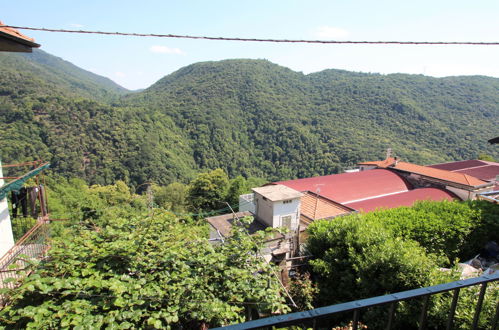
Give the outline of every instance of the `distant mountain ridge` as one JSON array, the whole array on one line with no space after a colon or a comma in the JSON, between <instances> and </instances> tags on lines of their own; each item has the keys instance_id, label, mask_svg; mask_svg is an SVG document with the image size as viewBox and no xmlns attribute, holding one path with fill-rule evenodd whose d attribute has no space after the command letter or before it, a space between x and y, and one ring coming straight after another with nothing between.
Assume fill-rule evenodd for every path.
<instances>
[{"instance_id":1,"label":"distant mountain ridge","mask_svg":"<svg viewBox=\"0 0 499 330\"><path fill-rule=\"evenodd\" d=\"M65 88L69 91L81 96L100 99L122 95L130 91L108 78L101 76L80 68L69 62L38 49L34 49L32 53L0 53L0 67L5 68L9 67L18 71L29 72L38 76L42 76L45 81L54 83L61 88Z\"/></svg>"},{"instance_id":2,"label":"distant mountain ridge","mask_svg":"<svg viewBox=\"0 0 499 330\"><path fill-rule=\"evenodd\" d=\"M42 157L52 162L56 171L71 176L80 176L92 183L110 183L119 178L136 185L150 180L163 184L176 180L187 180L200 170L221 167L231 175L258 176L273 180L336 173L361 161L382 158L387 147L391 147L400 158L422 164L473 158L480 153L487 153L497 158L499 152L485 141L499 133L499 79L478 76L439 78L400 74L388 75L357 73L333 69L306 75L264 60L230 60L195 63L164 77L145 90L129 93L115 84L44 53L32 57L0 57L0 106L0 125L6 142L0 150L0 156L6 161L17 161Z\"/></svg>"}]
</instances>

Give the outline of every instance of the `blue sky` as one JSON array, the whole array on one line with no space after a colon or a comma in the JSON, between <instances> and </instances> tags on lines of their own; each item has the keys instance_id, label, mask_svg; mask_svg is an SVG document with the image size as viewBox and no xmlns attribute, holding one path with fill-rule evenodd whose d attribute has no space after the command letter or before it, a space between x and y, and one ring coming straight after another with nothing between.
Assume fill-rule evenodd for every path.
<instances>
[{"instance_id":1,"label":"blue sky","mask_svg":"<svg viewBox=\"0 0 499 330\"><path fill-rule=\"evenodd\" d=\"M499 41L499 1L425 1L361 1L267 0L237 1L215 0L153 1L103 0L69 1L65 0L29 1L18 0L0 2L0 20L7 24L21 26L146 33L268 38L344 40L455 41ZM390 73L400 72L435 76L464 75L484 75L499 77L499 46L387 46L278 44L126 37L53 33L21 30L42 44L42 49L88 70L110 78L128 89L146 88L162 77L191 63L235 58L266 59L294 70L308 73L330 68L367 72Z\"/></svg>"}]
</instances>

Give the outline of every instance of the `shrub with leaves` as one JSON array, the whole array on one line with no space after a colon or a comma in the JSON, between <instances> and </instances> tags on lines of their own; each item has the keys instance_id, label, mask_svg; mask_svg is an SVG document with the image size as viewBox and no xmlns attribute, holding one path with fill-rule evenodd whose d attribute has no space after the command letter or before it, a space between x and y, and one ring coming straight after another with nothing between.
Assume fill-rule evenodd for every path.
<instances>
[{"instance_id":1,"label":"shrub with leaves","mask_svg":"<svg viewBox=\"0 0 499 330\"><path fill-rule=\"evenodd\" d=\"M247 310L251 308L267 314L288 311L279 285L273 276L271 267L255 254L256 244L244 231L236 230L233 236L222 245L212 245L204 237L204 227L180 224L172 215L162 214L151 217L139 216L107 218L103 226L88 227L76 225L66 229L65 235L54 240L48 258L33 275L29 276L15 292L11 304L0 312L0 325L9 328L29 328L34 329L75 327L84 329L107 327L126 329L131 328L199 328L205 326L218 326L244 321Z\"/></svg>"}]
</instances>

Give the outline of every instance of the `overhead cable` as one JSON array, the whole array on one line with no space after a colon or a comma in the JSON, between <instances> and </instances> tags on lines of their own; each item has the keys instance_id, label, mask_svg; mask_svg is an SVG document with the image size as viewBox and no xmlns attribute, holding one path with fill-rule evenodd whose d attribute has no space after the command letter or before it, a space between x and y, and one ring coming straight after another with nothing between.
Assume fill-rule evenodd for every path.
<instances>
[{"instance_id":1,"label":"overhead cable","mask_svg":"<svg viewBox=\"0 0 499 330\"><path fill-rule=\"evenodd\" d=\"M357 41L351 40L317 40L295 39L282 39L260 38L223 37L186 35L168 34L142 33L115 32L103 31L75 30L43 28L20 26L4 25L0 25L0 27L12 28L16 29L37 31L63 33L92 34L105 35L122 36L145 37L167 38L188 39L208 40L215 41L228 41L251 42L284 43L297 43L320 44L357 44L380 45L456 45L479 46L499 46L499 42L495 41L485 42L487 41L380 41L373 41L361 40Z\"/></svg>"}]
</instances>

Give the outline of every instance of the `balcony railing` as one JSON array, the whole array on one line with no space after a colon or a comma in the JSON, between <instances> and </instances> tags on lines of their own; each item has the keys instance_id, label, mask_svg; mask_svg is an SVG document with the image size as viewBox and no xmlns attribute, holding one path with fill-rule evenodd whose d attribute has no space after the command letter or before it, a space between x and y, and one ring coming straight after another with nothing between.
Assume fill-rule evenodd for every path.
<instances>
[{"instance_id":1,"label":"balcony railing","mask_svg":"<svg viewBox=\"0 0 499 330\"><path fill-rule=\"evenodd\" d=\"M380 306L384 306L388 307L388 316L386 322L386 329L392 329L397 305L399 302L420 299L422 300L422 307L420 312L418 325L414 325L414 328L426 329L427 321L427 315L430 298L433 295L452 291L452 296L449 313L447 317L446 329L452 329L460 290L467 287L480 286L480 290L476 303L472 325L471 329L477 329L487 286L489 282L499 281L499 273L487 275L429 287L422 288L381 296L344 303L334 305L315 309L303 312L299 312L260 319L225 327L224 329L238 330L243 329L268 329L295 326L303 327L303 329L311 328L316 329L331 329L331 325L327 324L327 319L335 315L342 313L352 313L352 329L356 330L359 325L361 312L371 307ZM494 318L489 326L491 330L496 330L499 316L499 302L497 300Z\"/></svg>"},{"instance_id":2,"label":"balcony railing","mask_svg":"<svg viewBox=\"0 0 499 330\"><path fill-rule=\"evenodd\" d=\"M15 289L23 278L28 275L31 270L30 265L34 260L38 260L44 256L49 247L47 243L47 239L49 235L49 224L46 219L40 218L37 223L20 238L15 244L4 256L0 258L0 289ZM4 306L8 301L8 293L0 293L0 307Z\"/></svg>"}]
</instances>

